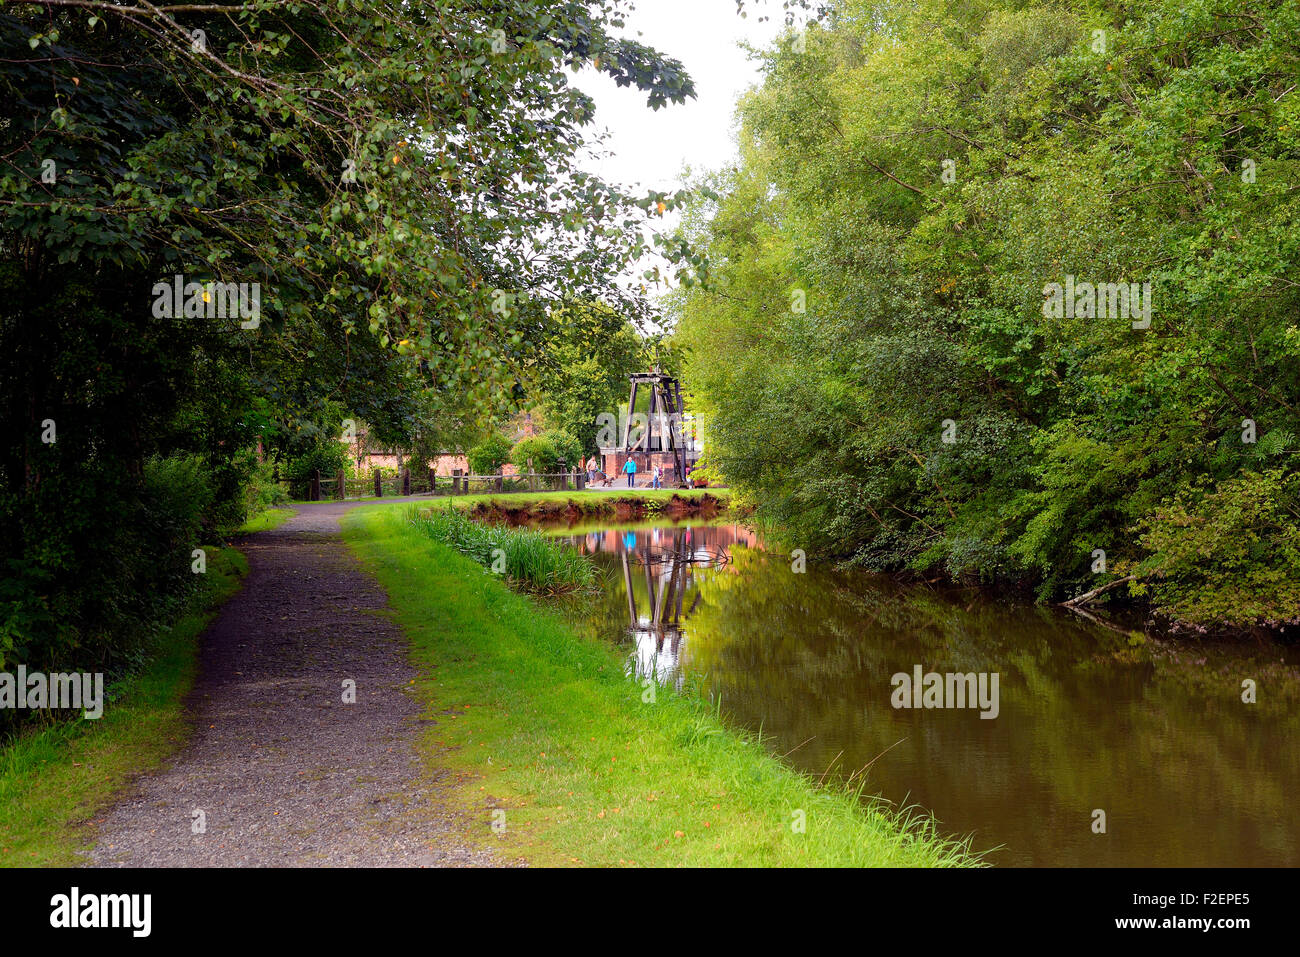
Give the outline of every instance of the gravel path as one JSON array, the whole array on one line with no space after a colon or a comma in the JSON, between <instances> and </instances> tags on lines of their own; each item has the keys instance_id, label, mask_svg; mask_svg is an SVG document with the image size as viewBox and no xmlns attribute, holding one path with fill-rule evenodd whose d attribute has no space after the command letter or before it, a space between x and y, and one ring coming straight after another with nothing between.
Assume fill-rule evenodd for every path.
<instances>
[{"instance_id":1,"label":"gravel path","mask_svg":"<svg viewBox=\"0 0 1300 957\"><path fill-rule=\"evenodd\" d=\"M188 705L195 730L189 744L157 773L141 778L127 798L104 814L89 862L97 866L469 866L510 864L488 851L468 847L462 837L473 824L438 798L451 783L450 774L424 765L414 749L421 722L416 702L404 689L415 676L400 629L388 618L386 593L363 570L339 537L339 518L352 504L305 505L281 527L252 535L240 544L251 567L242 589L225 604L202 638L199 677ZM356 681L356 704L342 703L344 679ZM193 833L198 810L204 813L206 832Z\"/></svg>"}]
</instances>

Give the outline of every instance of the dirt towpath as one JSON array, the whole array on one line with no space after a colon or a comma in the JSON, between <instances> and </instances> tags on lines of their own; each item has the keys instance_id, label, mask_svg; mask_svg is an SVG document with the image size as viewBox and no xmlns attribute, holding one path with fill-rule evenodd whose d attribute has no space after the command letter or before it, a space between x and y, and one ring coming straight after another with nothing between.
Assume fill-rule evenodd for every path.
<instances>
[{"instance_id":1,"label":"dirt towpath","mask_svg":"<svg viewBox=\"0 0 1300 957\"><path fill-rule=\"evenodd\" d=\"M304 505L281 527L252 535L239 543L251 566L241 591L225 604L201 640L199 677L188 705L195 730L188 745L157 773L139 779L123 801L104 813L89 863L101 866L470 866L512 863L465 843L466 820L438 797L451 779L421 762L414 746L421 727L416 700L406 690L414 675L400 630L386 615L386 593L364 571L339 537L339 518L352 504ZM344 680L355 681L355 704L343 703Z\"/></svg>"}]
</instances>

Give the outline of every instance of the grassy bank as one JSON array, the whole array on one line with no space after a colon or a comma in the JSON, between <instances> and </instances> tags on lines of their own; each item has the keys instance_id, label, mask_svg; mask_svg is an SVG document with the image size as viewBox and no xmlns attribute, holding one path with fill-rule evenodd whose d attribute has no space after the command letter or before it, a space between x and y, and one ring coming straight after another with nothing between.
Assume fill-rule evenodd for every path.
<instances>
[{"instance_id":1,"label":"grassy bank","mask_svg":"<svg viewBox=\"0 0 1300 957\"><path fill-rule=\"evenodd\" d=\"M460 796L481 818L484 843L499 842L506 857L520 856L539 864L686 866L699 865L949 865L972 863L960 847L941 839L921 820L906 825L879 806L864 807L852 794L821 789L768 755L759 743L731 731L701 701L659 689L651 703L646 689L625 677L614 650L579 636L557 615L511 589L468 558L426 536L407 522L400 507L355 510L344 519L344 537L386 589L397 620L409 637L421 675L415 690L433 723L423 733L422 745L433 761L464 773ZM495 812L504 811L505 831L495 834L490 826Z\"/></svg>"},{"instance_id":2,"label":"grassy bank","mask_svg":"<svg viewBox=\"0 0 1300 957\"><path fill-rule=\"evenodd\" d=\"M0 750L0 866L71 866L79 863L77 851L87 846L93 835L85 824L136 775L155 768L185 740L186 731L181 704L195 677L197 638L223 602L237 591L248 566L242 554L233 548L207 548L207 571L187 611L158 636L152 660L143 672L105 689L105 711L99 720L70 720L26 733Z\"/></svg>"},{"instance_id":3,"label":"grassy bank","mask_svg":"<svg viewBox=\"0 0 1300 957\"><path fill-rule=\"evenodd\" d=\"M666 504L675 496L685 499L698 500L707 495L725 501L730 497L729 489L655 489L616 487L607 490L561 491L502 493L484 493L456 496L441 496L461 505L472 505L494 501L513 504L562 503L569 501L597 503L606 500L625 498L642 501L651 506Z\"/></svg>"},{"instance_id":4,"label":"grassy bank","mask_svg":"<svg viewBox=\"0 0 1300 957\"><path fill-rule=\"evenodd\" d=\"M708 495L722 502L730 501L731 493L727 488L683 489L655 489L617 487L606 490L517 492L491 492L457 495L419 496L420 501L451 502L463 508L495 502L512 506L539 504L565 504L571 502L600 508L601 503L611 503L620 499L634 500L643 503L651 510L665 506L676 496L684 500L699 500ZM360 500L370 504L382 504L394 502L392 496L383 498L368 498ZM294 502L293 504L319 504L307 502Z\"/></svg>"},{"instance_id":5,"label":"grassy bank","mask_svg":"<svg viewBox=\"0 0 1300 957\"><path fill-rule=\"evenodd\" d=\"M248 519L240 529L241 532L249 533L277 528L295 514L295 509L288 507L272 507L264 510Z\"/></svg>"},{"instance_id":6,"label":"grassy bank","mask_svg":"<svg viewBox=\"0 0 1300 957\"><path fill-rule=\"evenodd\" d=\"M536 593L552 595L595 587L597 578L594 566L574 551L532 529L495 526L477 522L461 510L444 504L431 507L410 504L403 513L405 521L432 541L447 545L504 578L512 586Z\"/></svg>"}]
</instances>

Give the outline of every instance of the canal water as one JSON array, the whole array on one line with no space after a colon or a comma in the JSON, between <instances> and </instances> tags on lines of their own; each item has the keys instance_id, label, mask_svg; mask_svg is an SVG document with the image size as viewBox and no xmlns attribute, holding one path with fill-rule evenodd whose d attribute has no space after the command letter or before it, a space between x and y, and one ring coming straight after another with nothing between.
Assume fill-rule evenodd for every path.
<instances>
[{"instance_id":1,"label":"canal water","mask_svg":"<svg viewBox=\"0 0 1300 957\"><path fill-rule=\"evenodd\" d=\"M687 677L699 682L731 722L763 734L770 749L803 771L847 777L866 767L866 792L932 814L945 834L969 837L993 864L1013 866L1244 866L1300 864L1300 725L1300 652L1283 644L1152 641L1053 609L1009 604L981 592L896 585L885 577L812 565L797 574L789 555L764 550L753 532L737 524L681 523L552 529L606 570L604 593L568 608L576 624L626 650L628 671L678 688ZM896 690L920 668L921 673L985 674L986 702L998 675L996 718L991 707L894 707L926 702ZM1254 681L1256 704L1243 703L1243 681ZM958 704L956 697L931 698L931 703Z\"/></svg>"}]
</instances>

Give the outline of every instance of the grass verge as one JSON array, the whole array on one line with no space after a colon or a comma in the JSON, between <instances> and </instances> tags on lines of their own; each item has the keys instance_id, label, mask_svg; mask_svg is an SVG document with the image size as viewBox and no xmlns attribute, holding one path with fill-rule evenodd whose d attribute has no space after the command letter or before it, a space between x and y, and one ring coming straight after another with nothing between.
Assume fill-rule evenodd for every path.
<instances>
[{"instance_id":1,"label":"grass verge","mask_svg":"<svg viewBox=\"0 0 1300 957\"><path fill-rule=\"evenodd\" d=\"M89 846L93 833L84 825L136 775L155 768L185 740L187 732L181 704L195 677L197 638L222 603L237 591L248 567L244 556L233 548L208 548L206 575L187 612L159 635L151 663L143 672L107 688L104 715L98 720L70 720L25 733L0 750L0 866L71 866L82 863L77 852Z\"/></svg>"},{"instance_id":2,"label":"grass verge","mask_svg":"<svg viewBox=\"0 0 1300 957\"><path fill-rule=\"evenodd\" d=\"M273 529L281 525L295 514L295 509L288 507L272 507L264 510L250 517L236 530L240 533L249 533Z\"/></svg>"},{"instance_id":3,"label":"grass verge","mask_svg":"<svg viewBox=\"0 0 1300 957\"><path fill-rule=\"evenodd\" d=\"M436 723L423 732L421 747L432 761L465 774L458 794L481 820L484 843L499 842L504 855L542 864L677 866L948 866L978 863L961 844L943 839L923 817L908 818L847 792L821 788L767 754L759 741L728 729L702 700L657 688L654 695L625 676L615 651L579 635L558 615L511 589L476 563L410 526L400 508L355 509L343 520L344 538L383 585L422 675L415 689Z\"/></svg>"}]
</instances>

